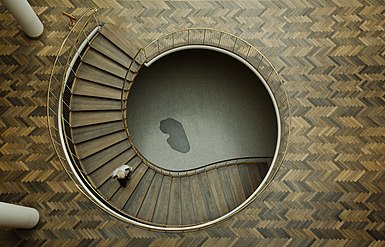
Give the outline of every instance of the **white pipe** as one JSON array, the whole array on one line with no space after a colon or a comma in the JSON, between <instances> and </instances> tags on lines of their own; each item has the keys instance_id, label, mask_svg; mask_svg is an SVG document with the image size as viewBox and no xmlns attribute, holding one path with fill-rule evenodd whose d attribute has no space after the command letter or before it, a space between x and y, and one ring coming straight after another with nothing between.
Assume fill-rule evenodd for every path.
<instances>
[{"instance_id":1,"label":"white pipe","mask_svg":"<svg viewBox=\"0 0 385 247\"><path fill-rule=\"evenodd\" d=\"M43 33L44 27L42 23L37 16L30 5L27 0L3 0L3 2L6 7L21 27L22 29L29 37L36 38L40 36Z\"/></svg>"},{"instance_id":2,"label":"white pipe","mask_svg":"<svg viewBox=\"0 0 385 247\"><path fill-rule=\"evenodd\" d=\"M11 228L19 228L28 229L32 228L38 224L39 218L39 213L36 209L29 207L22 206L1 202L0 203L0 227Z\"/></svg>"}]
</instances>

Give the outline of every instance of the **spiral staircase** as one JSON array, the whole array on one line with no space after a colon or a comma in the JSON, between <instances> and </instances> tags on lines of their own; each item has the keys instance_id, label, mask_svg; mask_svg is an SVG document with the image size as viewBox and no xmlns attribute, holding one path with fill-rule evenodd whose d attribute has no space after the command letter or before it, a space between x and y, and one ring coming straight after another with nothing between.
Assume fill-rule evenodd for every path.
<instances>
[{"instance_id":1,"label":"spiral staircase","mask_svg":"<svg viewBox=\"0 0 385 247\"><path fill-rule=\"evenodd\" d=\"M136 45L125 36L125 32L110 24L99 25L91 30L82 44L82 49L74 48L66 63L61 60L61 51L59 51L51 76L47 104L47 112L51 138L56 152L66 171L83 193L104 210L125 221L154 230L183 230L198 229L223 220L246 206L257 195L256 191L264 180L271 180L277 168L271 169L272 158L244 158L222 161L185 171L175 171L164 169L146 160L135 147L130 138L126 123L126 105L131 86L140 70L146 61L146 51ZM111 177L112 171L127 162L134 170L126 187L121 187L117 181ZM61 82L55 70L59 68L67 71ZM278 152L281 157L276 158L277 163L283 158L283 144ZM157 53L162 53L157 42ZM80 35L75 33L78 44ZM85 24L79 33L84 32ZM173 38L172 45L177 42Z\"/></svg>"}]
</instances>

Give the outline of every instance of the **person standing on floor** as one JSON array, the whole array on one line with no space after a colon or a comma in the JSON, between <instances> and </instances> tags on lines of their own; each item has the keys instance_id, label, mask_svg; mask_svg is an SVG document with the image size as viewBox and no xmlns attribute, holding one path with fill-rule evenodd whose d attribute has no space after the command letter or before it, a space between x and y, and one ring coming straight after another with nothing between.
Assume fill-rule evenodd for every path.
<instances>
[{"instance_id":1,"label":"person standing on floor","mask_svg":"<svg viewBox=\"0 0 385 247\"><path fill-rule=\"evenodd\" d=\"M117 168L113 171L111 176L112 178L116 178L121 186L124 187L127 185L127 181L129 180L133 169L132 167L125 164Z\"/></svg>"}]
</instances>

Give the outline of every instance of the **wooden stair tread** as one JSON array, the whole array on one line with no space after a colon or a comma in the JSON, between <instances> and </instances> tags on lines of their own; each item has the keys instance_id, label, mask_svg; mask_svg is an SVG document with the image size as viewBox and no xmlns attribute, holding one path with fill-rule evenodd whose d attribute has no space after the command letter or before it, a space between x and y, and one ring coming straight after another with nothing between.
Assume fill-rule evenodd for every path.
<instances>
[{"instance_id":1,"label":"wooden stair tread","mask_svg":"<svg viewBox=\"0 0 385 247\"><path fill-rule=\"evenodd\" d=\"M248 168L249 164L240 164L242 165L238 165L239 174L240 174L242 184L245 194L246 198L250 196L254 191L251 180L250 179L249 169Z\"/></svg>"},{"instance_id":2,"label":"wooden stair tread","mask_svg":"<svg viewBox=\"0 0 385 247\"><path fill-rule=\"evenodd\" d=\"M121 98L121 89L115 88L98 83L81 79L82 78L76 78L75 81L73 90L72 94L74 95L93 96L93 97L106 98L120 100Z\"/></svg>"},{"instance_id":3,"label":"wooden stair tread","mask_svg":"<svg viewBox=\"0 0 385 247\"><path fill-rule=\"evenodd\" d=\"M80 63L78 71L75 77L90 81L98 83L119 89L121 89L123 85L124 79L107 72L85 63Z\"/></svg>"},{"instance_id":4,"label":"wooden stair tread","mask_svg":"<svg viewBox=\"0 0 385 247\"><path fill-rule=\"evenodd\" d=\"M126 53L121 50L114 44L112 42L102 35L98 34L96 38L93 41L90 46L94 49L101 53L120 64L123 66L127 69L131 66L132 58L126 54Z\"/></svg>"},{"instance_id":5,"label":"wooden stair tread","mask_svg":"<svg viewBox=\"0 0 385 247\"><path fill-rule=\"evenodd\" d=\"M195 218L197 223L201 223L207 220L208 218L208 214L206 210L204 198L202 190L199 182L198 175L192 175L190 179L190 184L192 192L193 199L194 211Z\"/></svg>"},{"instance_id":6,"label":"wooden stair tread","mask_svg":"<svg viewBox=\"0 0 385 247\"><path fill-rule=\"evenodd\" d=\"M231 185L230 177L228 172L227 167L222 167L218 169L218 173L220 181L222 188L223 193L224 191L225 200L227 204L229 211L232 210L238 206L238 205L236 202L235 196Z\"/></svg>"},{"instance_id":7,"label":"wooden stair tread","mask_svg":"<svg viewBox=\"0 0 385 247\"><path fill-rule=\"evenodd\" d=\"M230 178L230 180L234 194L237 206L238 205L240 205L246 198L246 197L242 184L241 177L240 177L237 165L235 165L227 167Z\"/></svg>"},{"instance_id":8,"label":"wooden stair tread","mask_svg":"<svg viewBox=\"0 0 385 247\"><path fill-rule=\"evenodd\" d=\"M124 79L127 72L127 68L126 68L112 60L108 57L100 53L91 47L84 56L82 60L83 62L93 66L117 76Z\"/></svg>"},{"instance_id":9,"label":"wooden stair tread","mask_svg":"<svg viewBox=\"0 0 385 247\"><path fill-rule=\"evenodd\" d=\"M128 40L125 35L125 31L123 30L116 31L117 27L111 24L106 24L101 28L100 33L108 39L123 51L129 56L133 58L136 54L139 49L140 45L138 44L134 44L132 40Z\"/></svg>"},{"instance_id":10,"label":"wooden stair tread","mask_svg":"<svg viewBox=\"0 0 385 247\"><path fill-rule=\"evenodd\" d=\"M151 169L147 169L146 173L144 175L138 185L133 192L131 196L124 207L124 211L129 214L136 217L147 193L154 177L155 175L155 171Z\"/></svg>"},{"instance_id":11,"label":"wooden stair tread","mask_svg":"<svg viewBox=\"0 0 385 247\"><path fill-rule=\"evenodd\" d=\"M164 176L162 174L158 173L156 174L155 174L154 178L147 193L139 210L138 216L137 217L144 220L149 221L151 221L155 208L162 182Z\"/></svg>"},{"instance_id":12,"label":"wooden stair tread","mask_svg":"<svg viewBox=\"0 0 385 247\"><path fill-rule=\"evenodd\" d=\"M168 176L164 176L163 179L156 204L152 220L155 223L162 224L166 224L167 222L167 217L169 204L170 198L169 200L170 195L171 183L172 178Z\"/></svg>"},{"instance_id":13,"label":"wooden stair tread","mask_svg":"<svg viewBox=\"0 0 385 247\"><path fill-rule=\"evenodd\" d=\"M209 219L211 220L216 218L219 217L219 213L214 197L211 187L207 178L206 173L200 173L202 174L198 174L199 183L200 185L204 200L205 206Z\"/></svg>"},{"instance_id":14,"label":"wooden stair tread","mask_svg":"<svg viewBox=\"0 0 385 247\"><path fill-rule=\"evenodd\" d=\"M108 162L121 153L130 148L130 146L127 140L124 140L103 150L86 158L81 160L81 163L83 167L83 170L88 174L99 168L101 166Z\"/></svg>"},{"instance_id":15,"label":"wooden stair tread","mask_svg":"<svg viewBox=\"0 0 385 247\"><path fill-rule=\"evenodd\" d=\"M122 119L122 114L120 110L119 111L89 112L72 112L70 113L71 125L73 127L77 127L90 125L103 123L116 121Z\"/></svg>"},{"instance_id":16,"label":"wooden stair tread","mask_svg":"<svg viewBox=\"0 0 385 247\"><path fill-rule=\"evenodd\" d=\"M122 186L117 192L110 200L115 206L117 208L121 210L122 210L125 205L128 201L132 194L135 190L142 178L145 174L148 168L144 163L140 163L133 172L130 179L127 183L127 186L123 188ZM118 183L118 180L114 182Z\"/></svg>"},{"instance_id":17,"label":"wooden stair tread","mask_svg":"<svg viewBox=\"0 0 385 247\"><path fill-rule=\"evenodd\" d=\"M214 169L206 173L207 175L208 180L213 193L213 196L219 212L220 214L224 214L228 212L229 212L226 201L222 185L221 184L217 169Z\"/></svg>"},{"instance_id":18,"label":"wooden stair tread","mask_svg":"<svg viewBox=\"0 0 385 247\"><path fill-rule=\"evenodd\" d=\"M76 152L79 158L82 159L93 154L98 152L123 140L127 138L127 136L124 130L117 132L104 136L84 142L79 144L75 146L76 148Z\"/></svg>"},{"instance_id":19,"label":"wooden stair tread","mask_svg":"<svg viewBox=\"0 0 385 247\"><path fill-rule=\"evenodd\" d=\"M121 121L116 121L114 122L102 123L100 124L88 126L84 126L76 128L72 128L73 139L75 144L93 139L102 136L121 130L123 130L123 125Z\"/></svg>"},{"instance_id":20,"label":"wooden stair tread","mask_svg":"<svg viewBox=\"0 0 385 247\"><path fill-rule=\"evenodd\" d=\"M182 202L181 209L182 207L181 223L186 225L187 224L192 224L196 222L196 220L194 214L193 196L190 183L190 178L192 177L181 177L181 204Z\"/></svg>"},{"instance_id":21,"label":"wooden stair tread","mask_svg":"<svg viewBox=\"0 0 385 247\"><path fill-rule=\"evenodd\" d=\"M250 177L254 190L259 186L266 175L269 167L267 163L259 163L261 164L256 164L250 165L248 166Z\"/></svg>"},{"instance_id":22,"label":"wooden stair tread","mask_svg":"<svg viewBox=\"0 0 385 247\"><path fill-rule=\"evenodd\" d=\"M71 111L95 111L116 110L121 110L121 101L119 100L109 99L97 98L93 97L85 96L72 95L71 100Z\"/></svg>"},{"instance_id":23,"label":"wooden stair tread","mask_svg":"<svg viewBox=\"0 0 385 247\"><path fill-rule=\"evenodd\" d=\"M116 179L109 178L108 180L97 189L101 195L108 200L115 194L117 193L117 191L121 188L117 180L116 182Z\"/></svg>"},{"instance_id":24,"label":"wooden stair tread","mask_svg":"<svg viewBox=\"0 0 385 247\"><path fill-rule=\"evenodd\" d=\"M180 178L178 177L173 177L172 180L170 192L170 198L169 207L168 211L167 224L176 225L180 225L181 223L181 213L182 215L181 208L181 189Z\"/></svg>"},{"instance_id":25,"label":"wooden stair tread","mask_svg":"<svg viewBox=\"0 0 385 247\"><path fill-rule=\"evenodd\" d=\"M121 153L117 156L105 164L94 171L90 174L88 176L90 180L95 185L93 186L98 187L102 184L109 178L111 177L113 170L122 165L133 158L136 154L132 148L129 149Z\"/></svg>"}]
</instances>

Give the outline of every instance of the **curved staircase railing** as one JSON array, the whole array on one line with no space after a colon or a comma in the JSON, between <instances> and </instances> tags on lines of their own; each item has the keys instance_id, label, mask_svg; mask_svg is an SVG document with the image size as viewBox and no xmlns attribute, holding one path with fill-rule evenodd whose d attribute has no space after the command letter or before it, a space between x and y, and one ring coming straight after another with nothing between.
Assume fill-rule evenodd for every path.
<instances>
[{"instance_id":1,"label":"curved staircase railing","mask_svg":"<svg viewBox=\"0 0 385 247\"><path fill-rule=\"evenodd\" d=\"M97 9L88 9L74 25L65 38L56 56L50 77L47 99L47 117L49 133L52 144L60 162L69 176L82 193L106 212L111 213L120 219L134 223L135 218L120 212L107 200L99 195L86 177L74 148L70 121L68 117L71 110L69 98L72 92L72 86L71 82L74 78L76 73L76 67L79 63L83 53L82 49L91 39L101 25L97 17ZM286 94L278 75L273 67L262 54L249 43L233 35L213 29L189 29L166 35L142 48L137 53L126 75L121 92L121 99L122 119L128 140L139 158L152 169L164 175L182 177L195 175L225 166L240 164L251 164L261 161L260 158L250 157L215 162L198 168L182 171L169 170L156 166L145 159L135 147L132 142L126 124L126 106L131 84L128 80L128 75L131 67L135 61L141 64L148 62L157 56L178 47L197 44L220 48L232 52L246 60L252 67L256 69L267 83L269 88L273 88L274 96L281 114L280 125L284 136L288 137L290 124L289 107ZM260 188L242 204L232 211L222 216L210 223L194 226L182 226L189 230L198 229L218 222L232 215L248 205L254 198L265 189L268 183L262 182L264 186ZM282 161L287 147L286 138L282 138L279 148L276 152L274 163L279 165ZM147 225L143 225L139 222L155 225L152 229L159 230L168 227L148 222L138 219L137 225L152 228ZM269 175L264 181L271 181L280 166L275 165ZM102 203L107 201L107 205ZM179 230L175 228L170 230Z\"/></svg>"},{"instance_id":2,"label":"curved staircase railing","mask_svg":"<svg viewBox=\"0 0 385 247\"><path fill-rule=\"evenodd\" d=\"M70 162L77 163L79 159L74 151L69 144L72 140L71 136L67 135L63 136L70 124L64 115L68 114L70 107L63 98L68 97L72 90L71 86L65 82L73 80L75 72L73 68L77 61L76 57L81 57L81 50L85 42L89 42L90 37L97 31L101 24L98 18L96 8L91 8L84 12L73 25L64 39L62 44L58 51L52 68L48 87L47 102L47 121L50 138L53 147L62 166L71 179L75 182L75 184L83 194L94 202L96 200L84 192L93 187L88 182L86 189L79 181L79 179L84 179L83 173L81 169L77 169L75 173L71 168Z\"/></svg>"},{"instance_id":3,"label":"curved staircase railing","mask_svg":"<svg viewBox=\"0 0 385 247\"><path fill-rule=\"evenodd\" d=\"M263 81L265 82L269 92L275 101L275 105L278 110L280 125L279 127L281 134L278 141L277 148L272 163L274 163L273 169L270 174L268 181L272 180L279 168L282 162L287 149L287 141L290 134L290 107L286 91L282 82L276 70L267 58L256 48L251 44L243 39L227 32L209 28L193 28L182 30L164 35L139 50L133 59L138 61L142 64L151 63L151 60L162 54L166 54L170 51L185 46L191 46L195 45L212 47L224 50L236 55L247 62L250 67L257 71ZM217 168L219 165L223 165L223 161L214 162L210 164L206 164L198 168L191 169L180 171L160 167L146 159L135 146L131 139L127 124L127 103L131 85L126 78L122 88L121 101L122 117L125 130L130 144L144 163L158 172L172 176L187 176Z\"/></svg>"}]
</instances>

